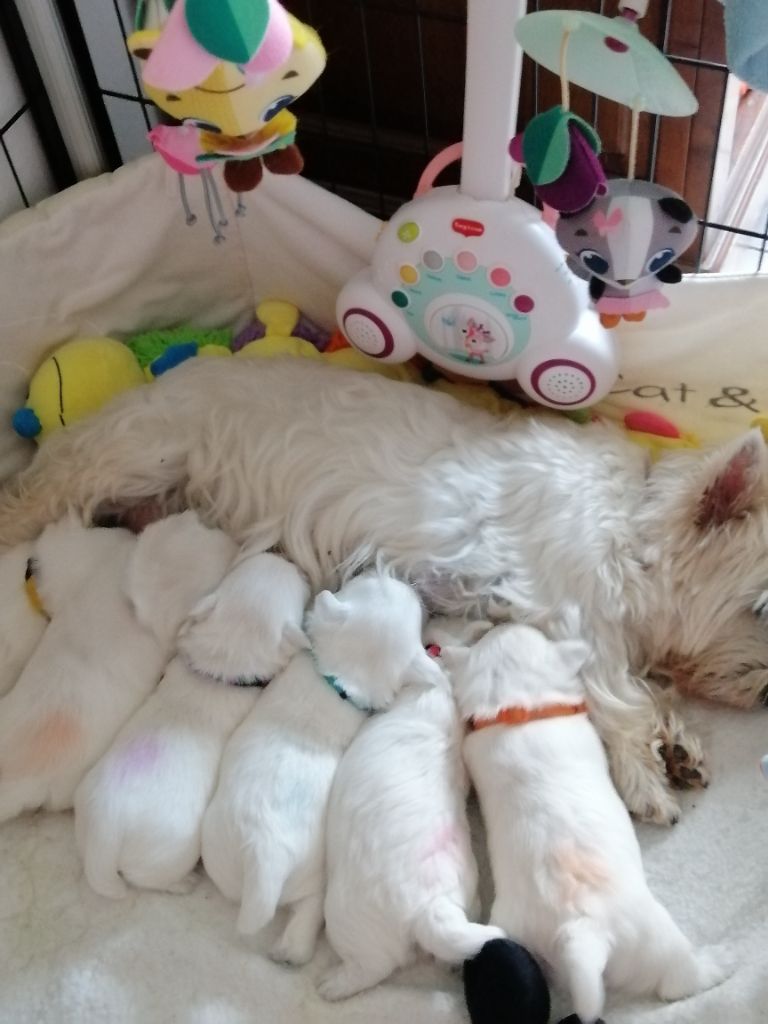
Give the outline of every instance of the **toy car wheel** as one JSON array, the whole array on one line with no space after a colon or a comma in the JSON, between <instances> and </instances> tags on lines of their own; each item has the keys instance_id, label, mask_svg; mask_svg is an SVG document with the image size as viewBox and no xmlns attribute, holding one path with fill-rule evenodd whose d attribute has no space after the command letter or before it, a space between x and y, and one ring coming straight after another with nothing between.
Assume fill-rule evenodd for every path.
<instances>
[{"instance_id":1,"label":"toy car wheel","mask_svg":"<svg viewBox=\"0 0 768 1024\"><path fill-rule=\"evenodd\" d=\"M532 372L530 381L531 387L537 396L549 405L567 407L585 404L596 390L595 374L583 364L574 360L554 358L541 363Z\"/></svg>"},{"instance_id":2,"label":"toy car wheel","mask_svg":"<svg viewBox=\"0 0 768 1024\"><path fill-rule=\"evenodd\" d=\"M392 333L384 321L369 310L358 307L347 310L342 319L342 325L344 332L355 347L370 357L379 358L385 358L393 352L394 346L394 339Z\"/></svg>"}]
</instances>

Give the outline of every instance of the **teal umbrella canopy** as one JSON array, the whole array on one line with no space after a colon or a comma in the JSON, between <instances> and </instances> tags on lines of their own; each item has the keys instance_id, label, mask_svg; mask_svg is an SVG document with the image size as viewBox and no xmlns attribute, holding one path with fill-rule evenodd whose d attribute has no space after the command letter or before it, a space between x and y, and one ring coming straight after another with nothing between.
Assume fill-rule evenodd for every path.
<instances>
[{"instance_id":1,"label":"teal umbrella canopy","mask_svg":"<svg viewBox=\"0 0 768 1024\"><path fill-rule=\"evenodd\" d=\"M640 111L667 116L690 116L698 110L698 101L668 59L640 33L636 23L625 17L610 18L588 12L554 11L530 13L517 22L515 34L524 52L536 62L559 75L564 36L568 35L565 65L567 80L595 94Z\"/></svg>"}]
</instances>

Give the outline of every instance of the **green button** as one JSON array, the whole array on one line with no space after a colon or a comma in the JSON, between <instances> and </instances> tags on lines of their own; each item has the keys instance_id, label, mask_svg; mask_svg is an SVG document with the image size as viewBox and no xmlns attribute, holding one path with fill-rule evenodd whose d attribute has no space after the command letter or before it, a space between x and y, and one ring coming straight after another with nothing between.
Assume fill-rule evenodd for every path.
<instances>
[{"instance_id":1,"label":"green button","mask_svg":"<svg viewBox=\"0 0 768 1024\"><path fill-rule=\"evenodd\" d=\"M414 241L420 236L420 227L414 222L406 222L400 226L397 232L398 237L402 242L409 243Z\"/></svg>"},{"instance_id":2,"label":"green button","mask_svg":"<svg viewBox=\"0 0 768 1024\"><path fill-rule=\"evenodd\" d=\"M408 296L403 291L394 291L391 296L393 303L400 308L405 308L409 302Z\"/></svg>"}]
</instances>

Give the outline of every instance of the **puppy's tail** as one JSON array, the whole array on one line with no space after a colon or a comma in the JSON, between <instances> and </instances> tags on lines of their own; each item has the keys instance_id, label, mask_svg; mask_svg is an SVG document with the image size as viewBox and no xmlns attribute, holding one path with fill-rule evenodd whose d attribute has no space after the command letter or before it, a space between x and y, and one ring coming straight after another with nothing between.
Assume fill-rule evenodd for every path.
<instances>
[{"instance_id":1,"label":"puppy's tail","mask_svg":"<svg viewBox=\"0 0 768 1024\"><path fill-rule=\"evenodd\" d=\"M565 925L559 930L557 945L559 956L559 967L568 986L576 1013L584 1024L592 1024L600 1018L605 1003L605 993L603 977L610 950L606 935L595 922L587 918L580 918Z\"/></svg>"},{"instance_id":2,"label":"puppy's tail","mask_svg":"<svg viewBox=\"0 0 768 1024\"><path fill-rule=\"evenodd\" d=\"M276 913L289 870L274 852L263 855L252 847L244 851L244 865L242 899L237 925L238 931L244 935L254 935L271 922Z\"/></svg>"},{"instance_id":3,"label":"puppy's tail","mask_svg":"<svg viewBox=\"0 0 768 1024\"><path fill-rule=\"evenodd\" d=\"M93 820L94 816L88 815L90 819L82 830L78 829L84 864L84 872L87 882L94 891L103 896L114 899L124 898L129 890L117 871L122 843L122 833L116 822L112 821L107 814Z\"/></svg>"},{"instance_id":4,"label":"puppy's tail","mask_svg":"<svg viewBox=\"0 0 768 1024\"><path fill-rule=\"evenodd\" d=\"M445 896L434 900L418 914L414 923L414 937L419 946L439 960L453 964L457 964L476 956L486 943L493 940L506 937L502 929L495 926L473 923L469 921L463 908Z\"/></svg>"}]
</instances>

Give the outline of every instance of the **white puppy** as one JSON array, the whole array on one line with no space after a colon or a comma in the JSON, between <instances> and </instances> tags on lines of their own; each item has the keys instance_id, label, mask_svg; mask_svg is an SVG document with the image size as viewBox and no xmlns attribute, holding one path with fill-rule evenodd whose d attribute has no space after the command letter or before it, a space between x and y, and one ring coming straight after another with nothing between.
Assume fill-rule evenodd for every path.
<instances>
[{"instance_id":1,"label":"white puppy","mask_svg":"<svg viewBox=\"0 0 768 1024\"><path fill-rule=\"evenodd\" d=\"M218 789L204 819L203 860L208 873L225 896L242 902L237 926L243 934L254 934L270 923L279 905L292 905L292 915L273 953L275 958L298 964L310 960L322 922L325 881L324 853L327 800L340 757L371 711L386 707L403 684L433 678L435 670L421 644L422 609L413 589L388 577L367 574L353 579L335 596L326 591L317 596L307 627L314 652L297 654L284 672L276 677L233 736L225 751Z\"/></svg>"},{"instance_id":2,"label":"white puppy","mask_svg":"<svg viewBox=\"0 0 768 1024\"><path fill-rule=\"evenodd\" d=\"M178 892L190 889L187 877L199 859L202 818L213 791L225 741L250 709L259 691L256 687L221 685L193 670L179 653L171 660L157 689L124 726L105 756L88 773L75 794L75 830L87 880L93 889L104 896L121 897L127 893L126 881L140 887ZM221 579L237 552L236 544L220 531L202 531L195 559L204 560L211 587ZM215 593L216 607L221 613L220 627L224 629L228 609L233 616L241 613L244 597L228 576ZM166 596L159 592L149 592L139 611L143 624L151 630L160 610L155 604ZM210 604L212 595L203 599L194 611L187 638L194 637L196 629L207 626L205 620L194 622ZM299 622L304 605L298 608Z\"/></svg>"},{"instance_id":3,"label":"white puppy","mask_svg":"<svg viewBox=\"0 0 768 1024\"><path fill-rule=\"evenodd\" d=\"M0 556L0 696L6 694L15 683L38 643L48 622L48 616L42 605L32 571L33 543L21 543Z\"/></svg>"},{"instance_id":4,"label":"white puppy","mask_svg":"<svg viewBox=\"0 0 768 1024\"><path fill-rule=\"evenodd\" d=\"M71 807L75 789L88 769L109 745L122 724L132 714L158 682L180 622L193 603L217 582L218 563L211 565L203 541L208 532L193 513L184 513L150 526L140 538L119 529L87 529L71 518L46 529L37 544L40 598L53 618L13 690L0 701L0 821L40 807L55 810ZM150 630L142 610L150 607L157 610Z\"/></svg>"},{"instance_id":5,"label":"white puppy","mask_svg":"<svg viewBox=\"0 0 768 1024\"><path fill-rule=\"evenodd\" d=\"M719 981L723 974L707 955L698 955L648 888L632 823L612 784L602 744L584 709L585 691L577 675L590 651L578 640L551 641L533 627L508 625L494 628L472 648L443 648L443 661L452 676L459 709L472 726L464 744L465 758L479 797L487 832L496 893L490 920L555 968L556 975L568 986L582 1024L590 1024L600 1016L604 1002L604 984L638 994L655 993L666 1000L687 996Z\"/></svg>"},{"instance_id":6,"label":"white puppy","mask_svg":"<svg viewBox=\"0 0 768 1024\"><path fill-rule=\"evenodd\" d=\"M218 589L199 602L180 631L179 650L194 670L215 680L243 685L258 681L267 682L284 668L297 649L309 646L301 627L310 592L306 578L292 563L275 554L244 552L237 560Z\"/></svg>"},{"instance_id":7,"label":"white puppy","mask_svg":"<svg viewBox=\"0 0 768 1024\"><path fill-rule=\"evenodd\" d=\"M466 811L468 784L460 753L464 732L446 676L435 661L432 685L405 686L395 698L391 709L366 721L342 760L333 787L329 805L327 837L328 889L325 904L326 934L343 962L328 973L319 986L320 994L329 999L342 999L383 980L393 971L411 962L417 946L443 960L454 964L475 956L486 942L505 935L500 928L471 923L467 916L476 912L478 872L472 849Z\"/></svg>"}]
</instances>

